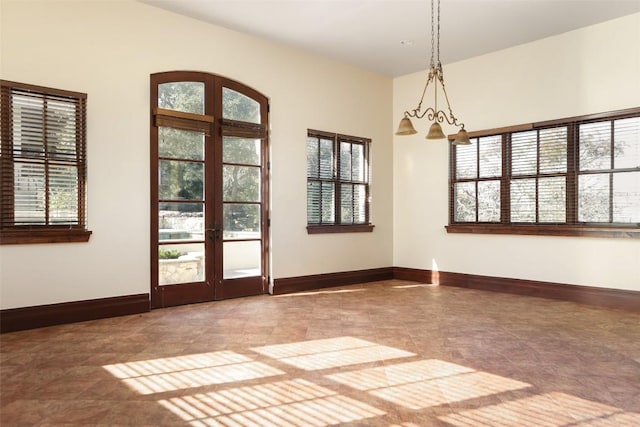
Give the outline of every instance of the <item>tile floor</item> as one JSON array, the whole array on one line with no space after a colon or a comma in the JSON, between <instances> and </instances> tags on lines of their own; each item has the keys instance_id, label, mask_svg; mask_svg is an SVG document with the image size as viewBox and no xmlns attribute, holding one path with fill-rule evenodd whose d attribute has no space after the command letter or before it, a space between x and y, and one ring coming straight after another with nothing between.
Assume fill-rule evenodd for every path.
<instances>
[{"instance_id":1,"label":"tile floor","mask_svg":"<svg viewBox=\"0 0 640 427\"><path fill-rule=\"evenodd\" d=\"M456 288L437 287L395 280L280 296L260 296L158 310L144 314L39 329L1 335L0 416L1 426L72 425L201 426L323 426L332 425L402 427L432 426L481 427L640 426L640 313L598 308L566 302Z\"/></svg>"}]
</instances>

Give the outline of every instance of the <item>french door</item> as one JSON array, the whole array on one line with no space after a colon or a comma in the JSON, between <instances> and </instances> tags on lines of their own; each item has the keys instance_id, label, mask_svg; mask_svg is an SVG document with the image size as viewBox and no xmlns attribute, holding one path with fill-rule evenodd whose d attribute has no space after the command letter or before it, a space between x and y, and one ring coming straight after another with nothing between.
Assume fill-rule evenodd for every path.
<instances>
[{"instance_id":1,"label":"french door","mask_svg":"<svg viewBox=\"0 0 640 427\"><path fill-rule=\"evenodd\" d=\"M268 100L264 95L237 82L207 73L191 72L165 72L151 75L151 246L151 304L153 308L267 293L268 287L268 132Z\"/></svg>"}]
</instances>

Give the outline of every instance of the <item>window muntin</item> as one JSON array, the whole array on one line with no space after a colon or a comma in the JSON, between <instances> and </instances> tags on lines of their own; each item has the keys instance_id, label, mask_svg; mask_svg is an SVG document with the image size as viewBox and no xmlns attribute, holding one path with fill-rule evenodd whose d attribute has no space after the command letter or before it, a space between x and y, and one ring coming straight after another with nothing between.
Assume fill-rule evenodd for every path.
<instances>
[{"instance_id":1,"label":"window muntin","mask_svg":"<svg viewBox=\"0 0 640 427\"><path fill-rule=\"evenodd\" d=\"M311 233L313 227L324 226L337 227L333 230L328 232L335 232L339 227L369 226L369 146L370 140L366 139L309 130L307 140L307 215L308 229ZM350 231L370 231L370 229L357 230L353 229Z\"/></svg>"},{"instance_id":2,"label":"window muntin","mask_svg":"<svg viewBox=\"0 0 640 427\"><path fill-rule=\"evenodd\" d=\"M66 91L6 81L1 81L2 96L1 103L2 111L0 165L0 236L3 244L87 241L91 233L86 230L86 139L86 94Z\"/></svg>"},{"instance_id":3,"label":"window muntin","mask_svg":"<svg viewBox=\"0 0 640 427\"><path fill-rule=\"evenodd\" d=\"M472 138L472 146L454 146L451 151L450 224L447 229L452 232L488 232L524 234L606 235L593 230L622 230L607 235L628 236L640 230L640 109L632 109L619 112L515 127Z\"/></svg>"}]
</instances>

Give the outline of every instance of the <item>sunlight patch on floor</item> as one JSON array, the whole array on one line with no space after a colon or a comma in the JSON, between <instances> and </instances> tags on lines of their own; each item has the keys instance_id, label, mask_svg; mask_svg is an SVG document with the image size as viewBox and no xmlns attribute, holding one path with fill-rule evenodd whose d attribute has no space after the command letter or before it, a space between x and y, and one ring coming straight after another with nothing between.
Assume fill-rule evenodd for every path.
<instances>
[{"instance_id":1,"label":"sunlight patch on floor","mask_svg":"<svg viewBox=\"0 0 640 427\"><path fill-rule=\"evenodd\" d=\"M199 354L116 364L103 366L105 369L132 389L143 395L218 384L282 375L284 372L263 363L254 361L250 358L233 352L222 351L220 352Z\"/></svg>"},{"instance_id":2,"label":"sunlight patch on floor","mask_svg":"<svg viewBox=\"0 0 640 427\"><path fill-rule=\"evenodd\" d=\"M284 427L315 426L319 427L363 420L369 418L383 415L386 413L371 406L347 397L303 379L292 380L224 390L220 391L173 398L158 401L161 405L193 426L271 426Z\"/></svg>"},{"instance_id":3,"label":"sunlight patch on floor","mask_svg":"<svg viewBox=\"0 0 640 427\"><path fill-rule=\"evenodd\" d=\"M286 344L252 348L252 350L265 356L273 358L297 368L309 371L318 370L399 358L416 356L415 354L402 350L351 337L340 337L336 338L316 340Z\"/></svg>"},{"instance_id":4,"label":"sunlight patch on floor","mask_svg":"<svg viewBox=\"0 0 640 427\"><path fill-rule=\"evenodd\" d=\"M518 389L522 389L531 386L529 384L492 374L476 371L470 368L455 364L434 359L420 361L336 374L326 376L330 379L362 391L367 391L372 395L407 408L416 410L448 403L461 401Z\"/></svg>"}]
</instances>

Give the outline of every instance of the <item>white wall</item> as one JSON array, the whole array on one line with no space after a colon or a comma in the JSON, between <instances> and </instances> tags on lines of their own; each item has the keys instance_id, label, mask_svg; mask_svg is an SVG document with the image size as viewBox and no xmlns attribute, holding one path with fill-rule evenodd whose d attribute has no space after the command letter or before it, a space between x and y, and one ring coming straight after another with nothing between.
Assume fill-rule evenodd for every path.
<instances>
[{"instance_id":1,"label":"white wall","mask_svg":"<svg viewBox=\"0 0 640 427\"><path fill-rule=\"evenodd\" d=\"M448 220L448 147L444 141L428 141L424 139L428 125L424 119L417 136L394 137L394 266L504 277L633 290L640 290L640 243L633 239L447 234L444 227ZM505 50L444 66L445 80L455 114L465 122L467 130L479 130L640 106L640 13L629 16ZM424 84L425 72L400 77L394 80L394 124L399 121L404 110L414 108ZM455 129L449 128L444 131L452 134Z\"/></svg>"},{"instance_id":2,"label":"white wall","mask_svg":"<svg viewBox=\"0 0 640 427\"><path fill-rule=\"evenodd\" d=\"M392 266L392 79L181 16L133 1L1 1L0 6L0 78L9 80L88 93L88 224L93 233L88 243L72 244L0 246L0 309L150 292L149 240L149 74L173 70L199 70L226 76L248 85L269 96L271 104L272 196L272 274L274 278ZM306 235L306 132L308 128L372 138L372 220L376 226L373 233L325 235Z\"/></svg>"}]
</instances>

